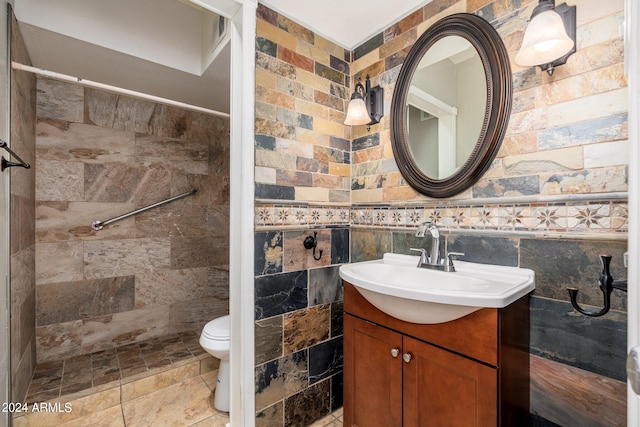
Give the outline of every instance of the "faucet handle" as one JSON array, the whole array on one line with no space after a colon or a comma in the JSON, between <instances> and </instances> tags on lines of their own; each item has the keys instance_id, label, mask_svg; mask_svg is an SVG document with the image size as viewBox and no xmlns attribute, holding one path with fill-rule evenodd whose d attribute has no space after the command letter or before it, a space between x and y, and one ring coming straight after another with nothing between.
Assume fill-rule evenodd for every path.
<instances>
[{"instance_id":1,"label":"faucet handle","mask_svg":"<svg viewBox=\"0 0 640 427\"><path fill-rule=\"evenodd\" d=\"M410 248L411 252L412 251L420 252L420 259L418 265L419 268L422 264L427 264L430 262L429 261L426 250L421 248Z\"/></svg>"},{"instance_id":2,"label":"faucet handle","mask_svg":"<svg viewBox=\"0 0 640 427\"><path fill-rule=\"evenodd\" d=\"M448 252L445 261L445 265L444 267L445 271L451 272L455 272L455 269L453 261L454 261L454 257L460 256L464 256L466 254L459 252Z\"/></svg>"}]
</instances>

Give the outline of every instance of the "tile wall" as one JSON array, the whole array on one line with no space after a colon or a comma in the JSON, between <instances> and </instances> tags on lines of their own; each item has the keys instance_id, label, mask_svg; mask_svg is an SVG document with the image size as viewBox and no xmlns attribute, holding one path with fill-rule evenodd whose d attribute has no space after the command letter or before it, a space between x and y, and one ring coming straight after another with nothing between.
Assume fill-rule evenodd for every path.
<instances>
[{"instance_id":1,"label":"tile wall","mask_svg":"<svg viewBox=\"0 0 640 427\"><path fill-rule=\"evenodd\" d=\"M11 298L10 315L11 345L11 388L13 401L20 401L26 394L36 362L36 337L34 305L36 296L35 272L35 175L34 168L26 169L15 167L10 169L10 294ZM14 71L10 75L11 105L11 114L10 121L11 135L10 148L29 164L34 165L36 140L34 124L35 116L36 79L32 74ZM11 59L27 65L31 62L16 21L12 15L11 36ZM3 152L5 158L10 157Z\"/></svg>"},{"instance_id":2,"label":"tile wall","mask_svg":"<svg viewBox=\"0 0 640 427\"><path fill-rule=\"evenodd\" d=\"M255 193L256 197L255 268L256 424L260 426L309 425L342 406L342 288L337 265L349 261L350 129L343 124L349 85L349 52L260 4L257 17L256 58ZM317 232L317 250L315 254L303 246L304 238Z\"/></svg>"},{"instance_id":3,"label":"tile wall","mask_svg":"<svg viewBox=\"0 0 640 427\"><path fill-rule=\"evenodd\" d=\"M229 120L117 95L63 82L39 78L37 99L36 225L36 313L38 363L89 353L170 333L192 330L199 333L205 322L228 312L229 177ZM94 220L105 220L188 191L197 187L198 193L109 225L99 232L90 228Z\"/></svg>"},{"instance_id":4,"label":"tile wall","mask_svg":"<svg viewBox=\"0 0 640 427\"><path fill-rule=\"evenodd\" d=\"M624 18L624 1L568 0L578 6L578 52L551 77L537 69L519 67L512 61L536 0L435 0L346 53L279 14L260 5L258 13L256 80L256 399L259 425L306 425L317 416L313 411L294 417L288 410L321 387L309 379L314 346L334 336L324 328L300 326L288 321L299 312L317 321L327 318L326 308L314 307L315 289L326 287L331 296L335 286L330 272L341 262L368 260L390 251L407 253L409 247L429 244L412 236L416 225L429 217L442 228L444 245L453 250L467 252L466 260L526 267L536 270L537 288L531 303L531 411L534 425L614 425L625 424L624 360L626 349L626 296L616 291L613 296L613 309L605 318L586 318L571 309L565 286L580 286L581 303L599 305L601 296L597 288L600 252L613 254L613 277L622 278L626 273L621 261L627 245L627 95L620 27ZM404 182L395 163L390 142L390 105L401 64L417 38L438 19L459 12L476 13L491 22L501 36L509 53L513 75L514 99L508 130L500 152L488 172L470 189L450 199L436 200L421 196ZM342 125L347 97L355 80L368 74L385 89L385 116L379 125L346 128ZM302 237L317 230L321 247L344 251L343 260L311 260L301 247ZM289 325L295 325L295 338L309 347L288 346ZM334 233L341 233L348 250L334 240ZM341 190L327 182L338 183L338 176L347 179ZM313 276L323 275L323 285L311 285ZM320 392L330 394L328 384Z\"/></svg>"},{"instance_id":5,"label":"tile wall","mask_svg":"<svg viewBox=\"0 0 640 427\"><path fill-rule=\"evenodd\" d=\"M550 77L538 69L520 67L512 61L520 45L527 20L538 1L488 0L436 0L355 48L351 71L353 79L368 73L385 89L385 98L390 102L401 63L418 37L439 18L460 12L474 13L491 22L501 36L510 55L513 77L514 99L509 125L501 150L488 172L470 190L449 199L435 200L419 195L400 177L391 148L388 115L368 133L365 127L354 128L352 147L351 261L359 261L379 257L385 252L409 253L408 247L427 246L427 242L412 236L417 224L431 218L444 232L447 249L466 253L465 260L533 268L536 273L536 290L531 302L531 411L537 425L625 425L626 294L616 291L613 296L613 311L601 318L587 318L572 310L565 287L580 287L581 304L601 305L603 299L596 282L601 270L598 254L613 254L612 274L619 279L627 276L622 259L627 246L627 139L626 82L623 72L623 41L619 29L624 17L623 0L601 3L588 0L568 1L577 6L578 51Z\"/></svg>"}]
</instances>

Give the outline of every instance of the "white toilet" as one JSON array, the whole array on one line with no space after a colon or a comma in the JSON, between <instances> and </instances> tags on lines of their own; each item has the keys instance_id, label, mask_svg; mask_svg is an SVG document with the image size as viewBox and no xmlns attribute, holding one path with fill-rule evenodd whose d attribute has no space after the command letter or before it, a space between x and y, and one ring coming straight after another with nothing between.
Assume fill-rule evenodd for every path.
<instances>
[{"instance_id":1,"label":"white toilet","mask_svg":"<svg viewBox=\"0 0 640 427\"><path fill-rule=\"evenodd\" d=\"M230 406L230 392L229 385L230 379L229 356L230 347L229 318L229 314L215 319L207 323L204 327L199 340L201 347L213 356L220 360L217 383L215 390L214 403L215 408L223 412L229 412Z\"/></svg>"}]
</instances>

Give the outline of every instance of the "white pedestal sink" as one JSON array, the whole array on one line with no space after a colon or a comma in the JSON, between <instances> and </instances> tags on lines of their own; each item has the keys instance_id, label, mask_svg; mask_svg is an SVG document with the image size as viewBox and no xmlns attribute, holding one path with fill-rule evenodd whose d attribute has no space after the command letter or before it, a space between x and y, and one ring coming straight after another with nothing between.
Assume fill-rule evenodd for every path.
<instances>
[{"instance_id":1,"label":"white pedestal sink","mask_svg":"<svg viewBox=\"0 0 640 427\"><path fill-rule=\"evenodd\" d=\"M382 311L398 319L412 323L429 324L448 322L465 316L482 308L503 308L535 289L534 271L528 269L455 261L456 272L446 272L416 267L420 257L388 253L378 260L346 264L340 267L339 272L342 279L350 283L373 305Z\"/></svg>"}]
</instances>

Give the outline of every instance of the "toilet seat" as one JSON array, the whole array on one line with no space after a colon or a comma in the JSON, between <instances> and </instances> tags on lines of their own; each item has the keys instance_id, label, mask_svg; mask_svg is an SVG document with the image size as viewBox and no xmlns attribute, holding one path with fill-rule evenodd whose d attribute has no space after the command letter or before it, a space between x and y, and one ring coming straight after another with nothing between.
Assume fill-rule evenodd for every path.
<instances>
[{"instance_id":1,"label":"toilet seat","mask_svg":"<svg viewBox=\"0 0 640 427\"><path fill-rule=\"evenodd\" d=\"M207 323L204 327L202 333L203 336L208 339L218 341L228 341L230 337L229 330L229 314L215 319Z\"/></svg>"}]
</instances>

